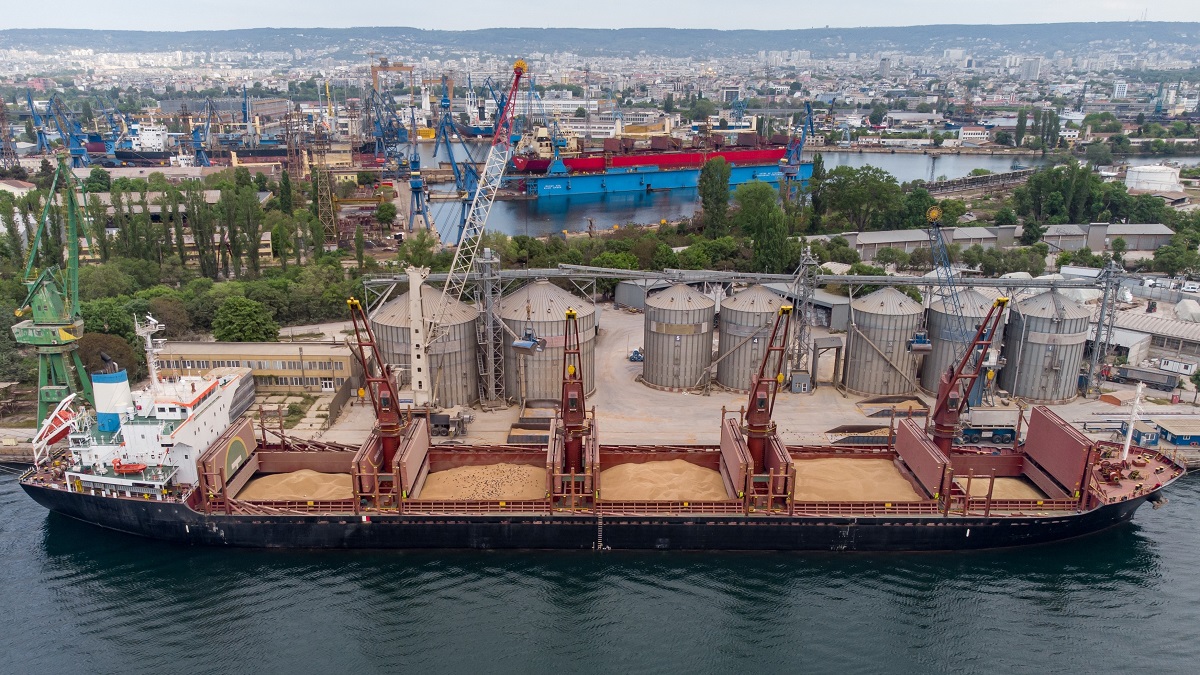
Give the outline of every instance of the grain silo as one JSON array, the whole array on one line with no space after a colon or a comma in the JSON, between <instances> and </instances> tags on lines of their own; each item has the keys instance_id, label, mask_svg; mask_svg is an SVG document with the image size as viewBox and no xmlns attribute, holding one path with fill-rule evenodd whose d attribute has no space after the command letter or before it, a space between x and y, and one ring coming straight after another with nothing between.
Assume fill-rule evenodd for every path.
<instances>
[{"instance_id":1,"label":"grain silo","mask_svg":"<svg viewBox=\"0 0 1200 675\"><path fill-rule=\"evenodd\" d=\"M476 322L479 311L468 305L453 299L441 319L449 330L444 336L429 346L429 364L433 389L432 398L437 405L444 407L470 405L478 400L478 372ZM410 387L410 325L408 292L383 305L371 320L373 330L386 363L399 367L398 376L401 388ZM441 292L427 287L423 295L425 320L431 322Z\"/></svg>"},{"instance_id":2,"label":"grain silo","mask_svg":"<svg viewBox=\"0 0 1200 675\"><path fill-rule=\"evenodd\" d=\"M754 285L726 299L721 304L718 338L719 342L717 372L717 380L722 386L739 391L747 391L768 347L768 340L779 309L785 302L780 296L760 285Z\"/></svg>"},{"instance_id":3,"label":"grain silo","mask_svg":"<svg viewBox=\"0 0 1200 675\"><path fill-rule=\"evenodd\" d=\"M923 310L920 304L894 288L885 287L851 302L851 318L846 356L844 383L849 391L860 394L889 395L912 393L917 389L917 356L907 349L906 344L920 327Z\"/></svg>"},{"instance_id":4,"label":"grain silo","mask_svg":"<svg viewBox=\"0 0 1200 675\"><path fill-rule=\"evenodd\" d=\"M1056 291L1048 291L1021 301L1013 308L1007 333L1006 357L1007 363L1001 377L1004 388L1014 396L1036 403L1056 403L1070 401L1077 396L1079 368L1083 360L1090 318L1089 311Z\"/></svg>"},{"instance_id":5,"label":"grain silo","mask_svg":"<svg viewBox=\"0 0 1200 675\"><path fill-rule=\"evenodd\" d=\"M509 398L528 401L559 401L561 397L565 335L565 312L571 307L577 311L583 379L587 393L594 391L596 320L595 308L591 303L543 279L538 279L501 299L499 312L502 320L517 335L524 335L531 330L536 337L547 340L543 351L525 355L518 354L512 347L511 340L506 340L504 350L504 373L506 394Z\"/></svg>"},{"instance_id":6,"label":"grain silo","mask_svg":"<svg viewBox=\"0 0 1200 675\"><path fill-rule=\"evenodd\" d=\"M936 299L931 302L926 328L933 348L924 358L921 374L921 385L926 392L936 392L942 373L964 355L966 343L973 338L982 319L986 317L994 301L973 289L967 288L958 290L958 297L962 306L964 335L955 338L951 310L947 308L944 297ZM993 339L993 345L999 347L1000 339Z\"/></svg>"},{"instance_id":7,"label":"grain silo","mask_svg":"<svg viewBox=\"0 0 1200 675\"><path fill-rule=\"evenodd\" d=\"M712 358L715 301L683 284L677 284L647 298L645 304L645 327L643 381L653 387L680 389L694 387L711 364Z\"/></svg>"}]
</instances>

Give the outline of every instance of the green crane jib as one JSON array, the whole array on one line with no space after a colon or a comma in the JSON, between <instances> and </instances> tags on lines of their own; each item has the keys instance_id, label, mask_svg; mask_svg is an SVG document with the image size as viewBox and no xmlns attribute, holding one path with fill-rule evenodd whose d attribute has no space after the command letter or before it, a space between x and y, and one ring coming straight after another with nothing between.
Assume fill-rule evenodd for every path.
<instances>
[{"instance_id":1,"label":"green crane jib","mask_svg":"<svg viewBox=\"0 0 1200 675\"><path fill-rule=\"evenodd\" d=\"M38 425L68 394L78 394L94 406L94 395L77 350L77 343L83 332L84 323L80 315L79 292L79 240L82 218L75 190L77 181L61 156L36 234L30 244L24 279L28 294L15 314L32 317L13 325L12 331L18 343L35 348L39 364ZM37 271L38 249L49 242L47 228L53 226L48 216L58 185L62 186L62 204L66 219L66 237L68 251L65 270L56 265Z\"/></svg>"}]
</instances>

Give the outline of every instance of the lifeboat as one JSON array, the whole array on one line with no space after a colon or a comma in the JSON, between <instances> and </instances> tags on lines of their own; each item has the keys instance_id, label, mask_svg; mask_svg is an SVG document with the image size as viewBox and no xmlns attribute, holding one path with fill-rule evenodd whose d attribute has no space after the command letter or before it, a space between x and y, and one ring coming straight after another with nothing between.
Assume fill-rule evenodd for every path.
<instances>
[{"instance_id":1,"label":"lifeboat","mask_svg":"<svg viewBox=\"0 0 1200 675\"><path fill-rule=\"evenodd\" d=\"M44 421L34 440L35 443L49 447L61 441L72 429L72 422L75 417L75 411L69 406L76 396L72 394L62 401Z\"/></svg>"},{"instance_id":2,"label":"lifeboat","mask_svg":"<svg viewBox=\"0 0 1200 675\"><path fill-rule=\"evenodd\" d=\"M119 475L137 474L146 470L147 465L143 463L125 463L118 459L112 461L113 472Z\"/></svg>"}]
</instances>

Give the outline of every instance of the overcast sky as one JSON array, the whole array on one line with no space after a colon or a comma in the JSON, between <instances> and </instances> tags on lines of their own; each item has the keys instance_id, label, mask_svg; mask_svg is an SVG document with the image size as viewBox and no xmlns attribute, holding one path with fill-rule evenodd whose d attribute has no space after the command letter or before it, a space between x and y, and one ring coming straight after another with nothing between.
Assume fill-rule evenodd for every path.
<instances>
[{"instance_id":1,"label":"overcast sky","mask_svg":"<svg viewBox=\"0 0 1200 675\"><path fill-rule=\"evenodd\" d=\"M1077 21L1125 21L1143 18L1152 21L1200 21L1200 0L1007 0L1003 2L965 2L961 0L859 0L847 3L812 3L789 0L527 0L519 3L502 0L455 0L448 2L397 0L353 0L341 3L319 0L122 0L112 5L94 0L56 0L48 3L25 0L0 0L5 6L1 28L75 28L157 30L224 29L279 26L288 27L412 26L417 28L459 30L495 27L580 27L591 28L660 27L730 29L793 29L832 26L895 26L934 24L1043 23Z\"/></svg>"}]
</instances>

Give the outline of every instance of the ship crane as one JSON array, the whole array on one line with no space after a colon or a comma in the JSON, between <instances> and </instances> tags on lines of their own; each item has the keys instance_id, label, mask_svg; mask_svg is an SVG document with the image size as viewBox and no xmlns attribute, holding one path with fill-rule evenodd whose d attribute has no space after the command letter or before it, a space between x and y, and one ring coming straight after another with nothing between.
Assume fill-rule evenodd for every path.
<instances>
[{"instance_id":1,"label":"ship crane","mask_svg":"<svg viewBox=\"0 0 1200 675\"><path fill-rule=\"evenodd\" d=\"M780 307L770 335L767 348L756 375L752 380L747 407L742 415L747 439L747 446L753 462L753 473L764 472L765 462L765 450L768 440L775 431L776 426L772 419L773 410L778 392L784 381L783 369L785 365L791 317L793 313L793 306L785 305Z\"/></svg>"},{"instance_id":2,"label":"ship crane","mask_svg":"<svg viewBox=\"0 0 1200 675\"><path fill-rule=\"evenodd\" d=\"M587 417L585 387L582 377L582 365L577 311L572 308L567 308L566 315L562 386L559 415L564 436L565 472L579 474L584 473L583 460L584 439L594 431Z\"/></svg>"},{"instance_id":3,"label":"ship crane","mask_svg":"<svg viewBox=\"0 0 1200 675\"><path fill-rule=\"evenodd\" d=\"M934 405L929 415L932 426L933 441L946 457L950 454L957 432L958 423L962 412L967 408L969 395L985 367L986 355L992 344L1009 299L1002 297L994 301L986 316L977 328L961 359L947 367L940 378Z\"/></svg>"},{"instance_id":4,"label":"ship crane","mask_svg":"<svg viewBox=\"0 0 1200 675\"><path fill-rule=\"evenodd\" d=\"M390 467L399 445L402 427L399 409L399 399L394 381L384 366L383 355L377 345L367 314L360 301L355 298L347 299L356 340L350 345L362 369L365 388L375 413L384 456L384 467Z\"/></svg>"}]
</instances>

